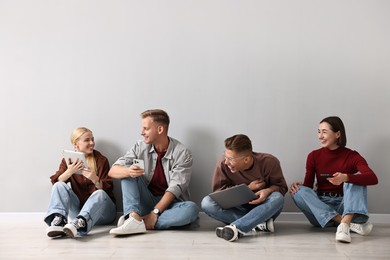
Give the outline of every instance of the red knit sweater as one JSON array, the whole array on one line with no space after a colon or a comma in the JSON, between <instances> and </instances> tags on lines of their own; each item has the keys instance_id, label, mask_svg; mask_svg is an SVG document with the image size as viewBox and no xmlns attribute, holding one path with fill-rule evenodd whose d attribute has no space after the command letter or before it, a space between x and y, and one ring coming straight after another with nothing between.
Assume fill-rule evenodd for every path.
<instances>
[{"instance_id":1,"label":"red knit sweater","mask_svg":"<svg viewBox=\"0 0 390 260\"><path fill-rule=\"evenodd\" d=\"M306 165L306 173L303 185L312 188L316 177L317 181L317 190L323 192L343 193L343 185L332 185L325 177L321 177L320 174L333 174L337 172L345 173L349 175L349 183L365 186L378 184L378 180L376 175L369 167L365 159L357 152L345 147L340 147L335 150L330 150L326 148L323 148L313 151L308 155ZM355 174L359 172L361 174Z\"/></svg>"}]
</instances>

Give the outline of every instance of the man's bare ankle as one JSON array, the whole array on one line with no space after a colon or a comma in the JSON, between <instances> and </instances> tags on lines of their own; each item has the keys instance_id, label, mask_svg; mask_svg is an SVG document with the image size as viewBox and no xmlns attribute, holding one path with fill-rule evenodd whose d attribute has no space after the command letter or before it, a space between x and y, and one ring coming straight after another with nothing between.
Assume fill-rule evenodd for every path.
<instances>
[{"instance_id":1,"label":"man's bare ankle","mask_svg":"<svg viewBox=\"0 0 390 260\"><path fill-rule=\"evenodd\" d=\"M135 212L133 212L129 214L131 216L135 219L139 221L143 221L142 220L141 216L137 213Z\"/></svg>"}]
</instances>

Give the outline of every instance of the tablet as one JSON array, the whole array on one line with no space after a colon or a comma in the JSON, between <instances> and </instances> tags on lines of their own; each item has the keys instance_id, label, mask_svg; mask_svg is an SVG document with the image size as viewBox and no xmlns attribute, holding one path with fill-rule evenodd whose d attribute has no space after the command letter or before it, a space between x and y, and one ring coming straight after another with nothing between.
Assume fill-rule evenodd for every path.
<instances>
[{"instance_id":1,"label":"tablet","mask_svg":"<svg viewBox=\"0 0 390 260\"><path fill-rule=\"evenodd\" d=\"M224 209L226 209L239 206L247 203L251 201L252 200L257 198L256 194L251 190L249 188L246 184L242 184L222 190L211 193L209 195L218 205Z\"/></svg>"},{"instance_id":2,"label":"tablet","mask_svg":"<svg viewBox=\"0 0 390 260\"><path fill-rule=\"evenodd\" d=\"M71 162L77 161L75 160L78 159L82 161L85 168L89 167L88 166L85 155L83 152L79 152L70 150L63 150L63 157L65 160L67 164L69 158ZM76 172L79 174L81 174L81 171Z\"/></svg>"}]
</instances>

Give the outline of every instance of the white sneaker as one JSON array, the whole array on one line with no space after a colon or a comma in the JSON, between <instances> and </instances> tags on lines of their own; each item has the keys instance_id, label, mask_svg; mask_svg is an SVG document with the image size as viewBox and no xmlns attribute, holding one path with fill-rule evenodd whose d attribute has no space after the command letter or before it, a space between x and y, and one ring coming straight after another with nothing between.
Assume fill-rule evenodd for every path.
<instances>
[{"instance_id":1,"label":"white sneaker","mask_svg":"<svg viewBox=\"0 0 390 260\"><path fill-rule=\"evenodd\" d=\"M257 225L253 230L256 232L269 232L273 233L274 231L274 227L273 220L272 218L267 221L263 223Z\"/></svg>"},{"instance_id":2,"label":"white sneaker","mask_svg":"<svg viewBox=\"0 0 390 260\"><path fill-rule=\"evenodd\" d=\"M118 219L117 227L119 227L123 225L125 220L125 216L124 215L122 216Z\"/></svg>"},{"instance_id":3,"label":"white sneaker","mask_svg":"<svg viewBox=\"0 0 390 260\"><path fill-rule=\"evenodd\" d=\"M144 233L146 232L146 228L143 220L139 221L134 218L131 216L130 215L128 219L124 221L122 225L116 228L111 229L109 233L112 235L127 235L131 234Z\"/></svg>"},{"instance_id":4,"label":"white sneaker","mask_svg":"<svg viewBox=\"0 0 390 260\"><path fill-rule=\"evenodd\" d=\"M336 241L342 242L349 243L351 242L350 229L349 225L345 223L340 223L338 227L337 226L336 238L335 236Z\"/></svg>"},{"instance_id":5,"label":"white sneaker","mask_svg":"<svg viewBox=\"0 0 390 260\"><path fill-rule=\"evenodd\" d=\"M373 224L369 222L363 224L351 223L350 224L350 230L354 232L364 236L370 234L373 228Z\"/></svg>"}]
</instances>

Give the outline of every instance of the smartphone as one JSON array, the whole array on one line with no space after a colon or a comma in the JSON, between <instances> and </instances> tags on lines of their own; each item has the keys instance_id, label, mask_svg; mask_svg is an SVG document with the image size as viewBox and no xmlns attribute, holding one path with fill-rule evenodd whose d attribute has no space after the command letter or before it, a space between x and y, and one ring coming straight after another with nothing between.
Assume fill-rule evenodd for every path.
<instances>
[{"instance_id":1,"label":"smartphone","mask_svg":"<svg viewBox=\"0 0 390 260\"><path fill-rule=\"evenodd\" d=\"M144 161L141 159L134 159L133 161L133 165L135 165L142 169L144 169Z\"/></svg>"},{"instance_id":2,"label":"smartphone","mask_svg":"<svg viewBox=\"0 0 390 260\"><path fill-rule=\"evenodd\" d=\"M326 177L324 178L333 177L333 175L331 174L326 173L324 174L320 174L321 177Z\"/></svg>"}]
</instances>

